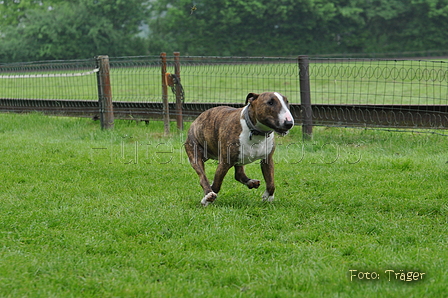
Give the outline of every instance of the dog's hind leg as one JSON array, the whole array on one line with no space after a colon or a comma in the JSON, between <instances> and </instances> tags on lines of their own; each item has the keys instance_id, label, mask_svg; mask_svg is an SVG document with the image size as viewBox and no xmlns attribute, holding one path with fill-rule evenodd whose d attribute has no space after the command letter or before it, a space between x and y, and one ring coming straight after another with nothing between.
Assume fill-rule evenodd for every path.
<instances>
[{"instance_id":1,"label":"dog's hind leg","mask_svg":"<svg viewBox=\"0 0 448 298\"><path fill-rule=\"evenodd\" d=\"M204 192L204 196L201 201L202 205L206 206L211 203L216 199L217 195L212 189L210 184L206 176L205 172L204 157L204 153L202 148L195 142L185 142L185 148L191 165L198 175L200 179L200 184L202 187Z\"/></svg>"},{"instance_id":2,"label":"dog's hind leg","mask_svg":"<svg viewBox=\"0 0 448 298\"><path fill-rule=\"evenodd\" d=\"M250 189L254 188L258 188L260 186L260 182L259 180L251 179L247 177L244 170L244 166L238 166L236 165L234 166L235 170L235 179L245 185Z\"/></svg>"}]
</instances>

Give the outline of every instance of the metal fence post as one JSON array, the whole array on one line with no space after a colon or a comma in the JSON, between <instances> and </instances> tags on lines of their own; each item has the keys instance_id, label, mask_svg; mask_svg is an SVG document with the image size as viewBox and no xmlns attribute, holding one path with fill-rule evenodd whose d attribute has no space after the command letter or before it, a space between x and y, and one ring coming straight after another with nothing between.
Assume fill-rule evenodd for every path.
<instances>
[{"instance_id":1,"label":"metal fence post","mask_svg":"<svg viewBox=\"0 0 448 298\"><path fill-rule=\"evenodd\" d=\"M164 132L167 136L170 132L170 123L169 112L168 91L166 79L166 54L167 53L163 52L160 54L162 66L161 64L162 89L162 94L163 110Z\"/></svg>"},{"instance_id":2,"label":"metal fence post","mask_svg":"<svg viewBox=\"0 0 448 298\"><path fill-rule=\"evenodd\" d=\"M112 97L110 75L110 70L109 57L106 55L101 55L96 57L97 68L100 70L97 73L98 92L99 102L100 117L101 129L110 129L114 128L114 117Z\"/></svg>"},{"instance_id":3,"label":"metal fence post","mask_svg":"<svg viewBox=\"0 0 448 298\"><path fill-rule=\"evenodd\" d=\"M177 78L178 82L176 85L175 95L176 97L176 113L177 127L179 130L183 130L183 129L182 98L180 80L180 53L178 52L174 52L174 59L175 75Z\"/></svg>"},{"instance_id":4,"label":"metal fence post","mask_svg":"<svg viewBox=\"0 0 448 298\"><path fill-rule=\"evenodd\" d=\"M299 56L298 58L299 70L300 88L301 106L301 110L303 119L302 128L302 134L304 139L308 139L312 138L313 124L313 114L312 110L310 89L309 70L309 56Z\"/></svg>"}]
</instances>

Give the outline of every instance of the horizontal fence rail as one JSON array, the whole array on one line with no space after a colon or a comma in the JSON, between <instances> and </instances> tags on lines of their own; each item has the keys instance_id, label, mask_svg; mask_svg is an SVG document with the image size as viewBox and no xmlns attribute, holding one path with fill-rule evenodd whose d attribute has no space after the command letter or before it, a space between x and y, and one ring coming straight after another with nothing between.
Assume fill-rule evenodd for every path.
<instances>
[{"instance_id":1,"label":"horizontal fence rail","mask_svg":"<svg viewBox=\"0 0 448 298\"><path fill-rule=\"evenodd\" d=\"M416 106L402 106L398 108L393 105L328 105L318 104L312 105L314 125L329 126L380 127L415 128L448 129L448 105ZM98 101L33 100L0 99L0 108L4 111L17 113L30 112L41 112L46 114L62 116L87 117L94 119L99 119ZM114 102L114 114L117 119L139 120L162 119L163 103L139 102ZM238 108L244 104L206 103L184 103L182 114L187 119L192 120L205 110L220 105L232 106ZM296 123L302 123L303 119L301 104L291 104L290 108ZM175 103L169 103L170 111L175 111ZM170 113L171 120L175 120L176 112Z\"/></svg>"},{"instance_id":2,"label":"horizontal fence rail","mask_svg":"<svg viewBox=\"0 0 448 298\"><path fill-rule=\"evenodd\" d=\"M166 56L166 65L159 56L135 57L109 58L110 68L110 81L114 116L118 119L135 119L139 120L162 119L165 111L173 121L179 114L188 119L193 119L206 109L219 105L241 106L248 92L278 91L288 97L296 123L303 124L306 115L303 97L308 95L311 105L312 125L448 129L448 63L444 61L361 59L334 59L308 58L306 69L300 69L298 58L207 57L186 57ZM55 115L100 118L98 87L97 77L99 70L95 59L42 62L0 65L0 112L24 112L37 111ZM167 86L169 105L165 109L163 105L163 85ZM304 72L309 80L309 90L304 90L302 79ZM160 72L165 66L165 73Z\"/></svg>"}]
</instances>

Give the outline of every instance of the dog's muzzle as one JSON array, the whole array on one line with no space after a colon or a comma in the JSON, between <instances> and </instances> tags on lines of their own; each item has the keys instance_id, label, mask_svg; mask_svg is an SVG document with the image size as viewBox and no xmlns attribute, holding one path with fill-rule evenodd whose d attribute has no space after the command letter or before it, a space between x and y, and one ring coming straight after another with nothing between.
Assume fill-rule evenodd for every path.
<instances>
[{"instance_id":1,"label":"dog's muzzle","mask_svg":"<svg viewBox=\"0 0 448 298\"><path fill-rule=\"evenodd\" d=\"M294 122L289 120L285 120L282 125L278 128L274 129L276 133L277 133L282 136L284 136L288 134L290 129L294 126Z\"/></svg>"}]
</instances>

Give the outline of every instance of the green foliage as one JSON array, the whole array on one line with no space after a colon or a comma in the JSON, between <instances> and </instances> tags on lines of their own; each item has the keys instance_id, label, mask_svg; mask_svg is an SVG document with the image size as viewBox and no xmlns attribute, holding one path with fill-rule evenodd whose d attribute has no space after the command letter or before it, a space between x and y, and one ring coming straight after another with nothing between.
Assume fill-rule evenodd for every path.
<instances>
[{"instance_id":1,"label":"green foliage","mask_svg":"<svg viewBox=\"0 0 448 298\"><path fill-rule=\"evenodd\" d=\"M192 15L190 12L191 2L187 0L179 1L158 1L158 6L153 9L161 14L155 17L151 24L153 31L165 37L166 43L173 48L180 48L184 52L196 55L292 55L301 52L310 52L313 47L317 47L324 43L331 44L331 37L325 27L331 19L335 10L333 4L310 1L278 1L274 2L252 1L218 1L206 0L196 5L197 9ZM302 34L308 30L308 34Z\"/></svg>"},{"instance_id":2,"label":"green foliage","mask_svg":"<svg viewBox=\"0 0 448 298\"><path fill-rule=\"evenodd\" d=\"M115 56L157 54L161 52L179 51L185 54L196 55L295 56L299 54L368 53L444 50L448 47L448 41L442 28L448 27L448 0L433 0L429 1L413 0L285 0L273 1L251 0L160 0L156 1L136 0L76 0L72 1L50 0L0 1L0 62L48 59L83 58L100 54Z\"/></svg>"},{"instance_id":3,"label":"green foliage","mask_svg":"<svg viewBox=\"0 0 448 298\"><path fill-rule=\"evenodd\" d=\"M91 57L101 54L107 54L113 56L140 54L143 44L142 40L136 36L139 25L145 14L145 10L138 6L138 2L142 5L142 1L105 1L82 0L78 3L62 2L49 9L36 9L28 8L17 24L5 27L1 41L0 61L14 61L60 59L71 59L83 57Z\"/></svg>"},{"instance_id":4,"label":"green foliage","mask_svg":"<svg viewBox=\"0 0 448 298\"><path fill-rule=\"evenodd\" d=\"M425 1L389 0L366 1L362 0L342 0L336 1L324 0L276 1L206 0L196 3L197 9L192 15L190 12L191 2L187 0L174 1L162 0L154 8L155 14L150 24L156 39L165 39L163 44L154 43L151 49L156 53L162 45L170 51L177 50L194 55L258 55L273 56L307 54L347 53L368 52L398 52L446 49L448 42L443 36L443 26L447 24L448 1L444 0Z\"/></svg>"},{"instance_id":5,"label":"green foliage","mask_svg":"<svg viewBox=\"0 0 448 298\"><path fill-rule=\"evenodd\" d=\"M0 27L10 25L17 25L23 17L25 17L27 11L37 9L42 10L46 10L53 5L65 1L61 0L13 0L0 1L0 15L2 16L0 19Z\"/></svg>"}]
</instances>

